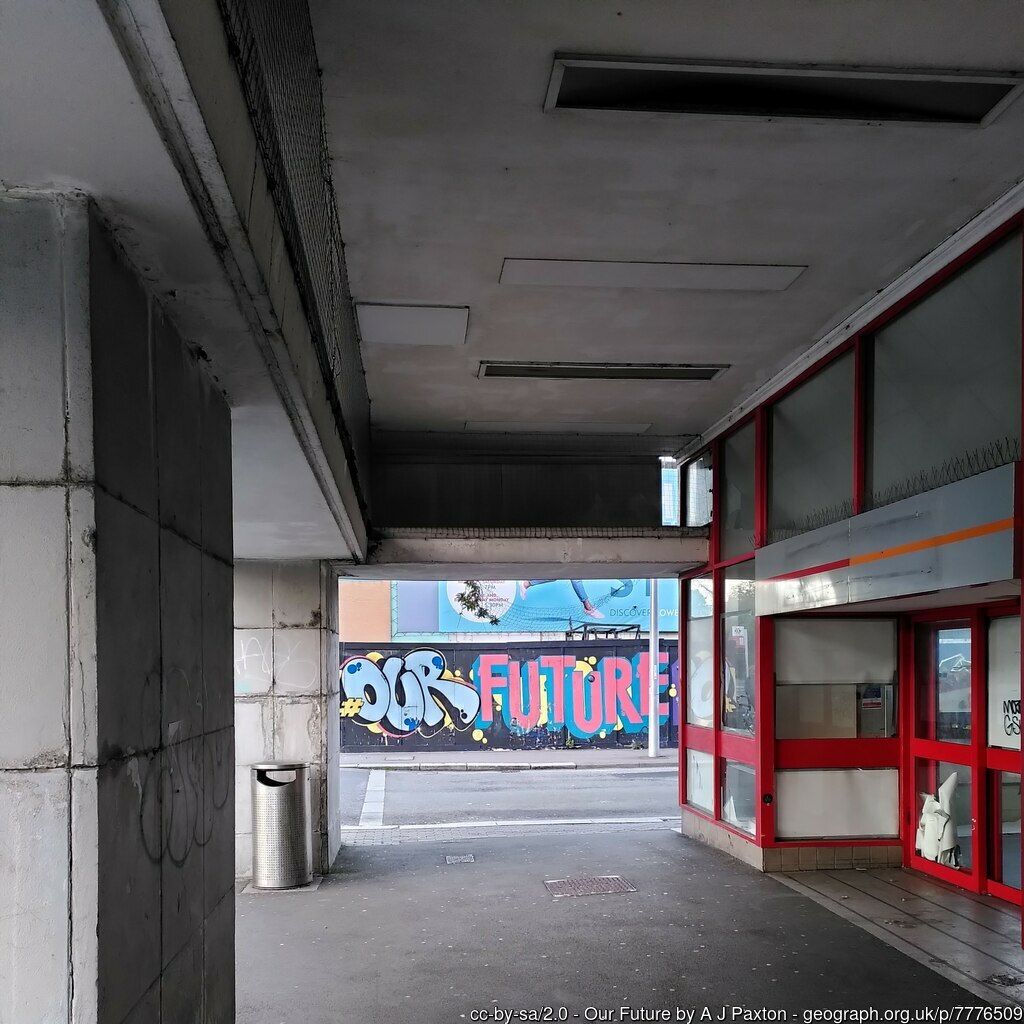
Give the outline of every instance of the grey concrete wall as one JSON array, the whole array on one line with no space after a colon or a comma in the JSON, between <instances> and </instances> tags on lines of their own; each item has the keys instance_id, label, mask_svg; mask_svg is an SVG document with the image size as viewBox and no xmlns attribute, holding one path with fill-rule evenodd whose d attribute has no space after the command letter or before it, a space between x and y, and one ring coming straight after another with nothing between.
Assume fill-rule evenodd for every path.
<instances>
[{"instance_id":1,"label":"grey concrete wall","mask_svg":"<svg viewBox=\"0 0 1024 1024\"><path fill-rule=\"evenodd\" d=\"M230 684L231 545L230 422L227 404L80 200L42 197L0 200L0 526L0 699L0 833L5 840L0 879L0 1021L156 1022L233 1021L233 747Z\"/></svg>"},{"instance_id":2,"label":"grey concrete wall","mask_svg":"<svg viewBox=\"0 0 1024 1024\"><path fill-rule=\"evenodd\" d=\"M238 561L235 567L234 602L234 662L236 761L236 875L247 878L252 872L252 826L250 796L250 765L267 760L297 760L311 763L314 872L328 872L340 848L340 798L339 643L337 613L337 576L326 563L315 561L280 562Z\"/></svg>"}]
</instances>

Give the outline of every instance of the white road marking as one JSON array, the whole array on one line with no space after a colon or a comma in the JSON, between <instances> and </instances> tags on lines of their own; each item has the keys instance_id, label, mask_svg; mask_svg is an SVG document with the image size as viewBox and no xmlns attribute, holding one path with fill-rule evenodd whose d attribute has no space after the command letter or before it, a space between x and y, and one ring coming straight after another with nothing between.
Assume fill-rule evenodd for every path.
<instances>
[{"instance_id":1,"label":"white road marking","mask_svg":"<svg viewBox=\"0 0 1024 1024\"><path fill-rule=\"evenodd\" d=\"M385 793L386 771L377 769L370 772L368 780L358 828L381 827L383 823Z\"/></svg>"},{"instance_id":2,"label":"white road marking","mask_svg":"<svg viewBox=\"0 0 1024 1024\"><path fill-rule=\"evenodd\" d=\"M382 826L364 821L365 809L364 803L364 813L357 828L385 828L403 831L414 831L444 828L461 828L466 829L479 828L556 825L637 824L662 823L676 820L676 816L660 816L570 819L525 819L450 821Z\"/></svg>"}]
</instances>

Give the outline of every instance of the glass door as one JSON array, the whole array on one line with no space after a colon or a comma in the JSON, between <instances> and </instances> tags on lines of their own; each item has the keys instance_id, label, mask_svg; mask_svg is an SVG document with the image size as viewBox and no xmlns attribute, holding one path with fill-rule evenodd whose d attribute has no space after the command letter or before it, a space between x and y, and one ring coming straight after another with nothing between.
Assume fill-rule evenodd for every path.
<instances>
[{"instance_id":1,"label":"glass door","mask_svg":"<svg viewBox=\"0 0 1024 1024\"><path fill-rule=\"evenodd\" d=\"M912 688L912 728L909 749L909 785L905 787L909 824L913 832L911 865L979 892L981 887L979 831L981 792L986 782L978 773L975 710L979 666L972 619L919 623L914 630L914 684Z\"/></svg>"},{"instance_id":2,"label":"glass door","mask_svg":"<svg viewBox=\"0 0 1024 1024\"><path fill-rule=\"evenodd\" d=\"M908 706L910 741L905 753L903 797L909 865L972 890L1021 903L1021 629L1019 609L1015 604L965 610L963 618L913 622L912 681Z\"/></svg>"}]
</instances>

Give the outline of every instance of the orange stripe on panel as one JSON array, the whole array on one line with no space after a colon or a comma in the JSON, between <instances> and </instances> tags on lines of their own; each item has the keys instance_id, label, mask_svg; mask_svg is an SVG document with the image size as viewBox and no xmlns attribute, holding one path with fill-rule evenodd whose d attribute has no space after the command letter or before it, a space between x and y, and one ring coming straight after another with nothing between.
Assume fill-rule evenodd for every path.
<instances>
[{"instance_id":1,"label":"orange stripe on panel","mask_svg":"<svg viewBox=\"0 0 1024 1024\"><path fill-rule=\"evenodd\" d=\"M952 532L923 540L900 545L875 552L849 557L850 566L868 563L915 552L997 533L1012 529L1015 521L1011 517L986 524Z\"/></svg>"}]
</instances>

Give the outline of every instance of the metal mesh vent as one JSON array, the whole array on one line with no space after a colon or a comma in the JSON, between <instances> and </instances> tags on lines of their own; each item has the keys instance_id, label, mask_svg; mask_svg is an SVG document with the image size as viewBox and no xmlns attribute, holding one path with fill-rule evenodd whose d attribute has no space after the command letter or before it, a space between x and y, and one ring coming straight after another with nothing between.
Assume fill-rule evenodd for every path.
<instances>
[{"instance_id":1,"label":"metal mesh vent","mask_svg":"<svg viewBox=\"0 0 1024 1024\"><path fill-rule=\"evenodd\" d=\"M603 895L636 892L636 887L619 875L609 875L607 876L579 876L556 880L545 881L544 885L553 897L558 898L569 896Z\"/></svg>"},{"instance_id":2,"label":"metal mesh vent","mask_svg":"<svg viewBox=\"0 0 1024 1024\"><path fill-rule=\"evenodd\" d=\"M328 144L320 74L307 0L218 0L230 47L241 81L288 253L297 276L297 282L327 393L349 460L365 475L369 441L369 404L350 296Z\"/></svg>"}]
</instances>

